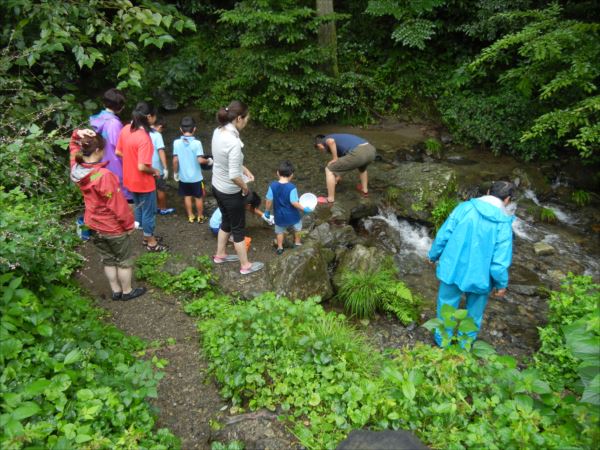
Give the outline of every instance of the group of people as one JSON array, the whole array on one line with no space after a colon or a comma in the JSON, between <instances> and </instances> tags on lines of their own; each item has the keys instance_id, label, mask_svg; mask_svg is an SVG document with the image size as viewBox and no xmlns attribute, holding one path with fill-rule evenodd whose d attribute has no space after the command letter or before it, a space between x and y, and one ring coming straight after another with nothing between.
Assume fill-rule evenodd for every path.
<instances>
[{"instance_id":1,"label":"group of people","mask_svg":"<svg viewBox=\"0 0 600 450\"><path fill-rule=\"evenodd\" d=\"M74 131L70 142L71 162L71 178L80 188L86 205L84 222L93 232L92 240L101 255L105 273L111 287L113 300L129 300L144 294L145 288L132 286L131 232L137 227L143 229L143 244L148 251L163 251L167 248L155 234L155 214L171 214L175 210L166 206L165 183L169 173L161 131L165 121L145 102L139 102L133 111L131 121L123 126L117 115L124 107L125 97L118 89L109 89L103 96L104 110L90 118L91 127ZM247 186L255 177L244 164L243 144L239 135L250 119L248 106L237 100L217 112L218 127L214 130L211 144L212 156L205 155L200 141L195 138L196 125L192 117L184 117L180 124L181 137L173 142L173 174L190 223L205 223L203 199L206 194L202 172L202 167L212 169L212 192L218 207L208 224L217 238L217 247L213 257L214 264L238 262L240 274L249 274L264 268L264 263L249 260L245 213L248 209L275 227L277 254L283 254L284 232L293 228L295 246L301 245L302 214L309 214L313 210L300 204L296 186L292 182L295 166L289 161L282 161L277 168L277 179L268 186L264 212L259 209L260 198ZM480 328L489 292L495 289L497 298L505 295L512 255L512 216L504 210L514 195L514 186L507 182L495 182L486 196L462 203L453 211L438 232L429 254L430 263L436 264L440 287L438 297L438 318L445 303L458 307L462 295L466 294L468 314ZM345 174L358 169L360 182L356 187L362 196L369 196L367 167L375 158L375 148L363 138L349 134L316 135L314 144L316 149L329 152L332 157L325 170L327 197L318 197L318 204L332 204L335 200L336 186ZM233 241L234 254L227 254L227 243ZM436 341L442 345L441 335L437 332Z\"/></svg>"}]
</instances>

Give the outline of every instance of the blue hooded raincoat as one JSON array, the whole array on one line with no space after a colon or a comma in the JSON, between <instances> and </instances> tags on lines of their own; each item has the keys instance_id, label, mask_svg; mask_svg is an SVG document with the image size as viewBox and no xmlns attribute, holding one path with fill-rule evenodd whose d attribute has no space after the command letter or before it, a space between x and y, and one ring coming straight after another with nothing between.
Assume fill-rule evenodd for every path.
<instances>
[{"instance_id":1,"label":"blue hooded raincoat","mask_svg":"<svg viewBox=\"0 0 600 450\"><path fill-rule=\"evenodd\" d=\"M436 274L438 279L449 285L456 285L461 291L479 294L487 294L494 288L506 288L508 284L508 272L512 258L512 222L515 217L507 215L500 199L492 196L485 196L464 202L457 206L439 230L429 252L429 260L438 262Z\"/></svg>"}]
</instances>

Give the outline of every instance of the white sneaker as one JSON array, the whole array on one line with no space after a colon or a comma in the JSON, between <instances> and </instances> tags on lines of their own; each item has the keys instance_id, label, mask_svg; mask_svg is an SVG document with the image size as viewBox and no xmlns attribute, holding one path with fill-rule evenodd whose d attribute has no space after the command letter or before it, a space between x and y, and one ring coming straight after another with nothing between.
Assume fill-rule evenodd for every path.
<instances>
[{"instance_id":1,"label":"white sneaker","mask_svg":"<svg viewBox=\"0 0 600 450\"><path fill-rule=\"evenodd\" d=\"M134 228L137 230L141 229L140 224L138 221L135 221L134 224Z\"/></svg>"}]
</instances>

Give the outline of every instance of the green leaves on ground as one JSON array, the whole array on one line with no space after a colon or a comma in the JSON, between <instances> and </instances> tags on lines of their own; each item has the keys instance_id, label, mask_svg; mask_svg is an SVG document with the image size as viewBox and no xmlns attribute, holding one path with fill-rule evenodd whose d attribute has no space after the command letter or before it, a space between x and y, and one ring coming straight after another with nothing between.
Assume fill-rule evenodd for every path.
<instances>
[{"instance_id":1,"label":"green leaves on ground","mask_svg":"<svg viewBox=\"0 0 600 450\"><path fill-rule=\"evenodd\" d=\"M3 400L0 410L0 446L7 450L30 448L86 448L93 442L94 448L131 448L163 450L179 448L178 440L167 430L154 431L154 420L150 407L144 400L148 397L156 398L158 381L163 375L154 371L151 363L135 360L131 354L143 346L138 339L125 336L114 327L103 324L99 312L91 308L88 300L83 298L74 289L47 284L43 292L36 293L21 286L22 279L10 274L0 275L0 312L2 316L0 327L0 388Z\"/></svg>"},{"instance_id":2,"label":"green leaves on ground","mask_svg":"<svg viewBox=\"0 0 600 450\"><path fill-rule=\"evenodd\" d=\"M283 410L282 419L289 421L301 442L309 448L333 448L351 429L412 429L433 448L542 448L593 447L600 437L598 431L599 417L595 409L552 391L538 370L530 368L519 370L515 358L497 355L491 346L478 342L473 347L473 354L454 346L444 350L423 345L390 352L385 359L338 315L324 312L315 298L296 302L269 293L249 301L236 303L225 297L195 300L187 305L187 311L203 318L198 324L206 354L211 361L211 370L222 387L221 393L235 404L255 410L261 408ZM466 312L459 311L454 318L466 321Z\"/></svg>"}]
</instances>

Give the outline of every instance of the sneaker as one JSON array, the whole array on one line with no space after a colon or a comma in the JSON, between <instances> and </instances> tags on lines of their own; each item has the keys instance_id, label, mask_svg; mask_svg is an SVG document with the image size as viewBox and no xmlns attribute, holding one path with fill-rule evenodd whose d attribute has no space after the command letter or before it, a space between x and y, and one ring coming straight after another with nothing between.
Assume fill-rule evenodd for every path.
<instances>
[{"instance_id":1,"label":"sneaker","mask_svg":"<svg viewBox=\"0 0 600 450\"><path fill-rule=\"evenodd\" d=\"M236 255L229 255L221 256L213 255L213 262L216 264L220 264L228 262L235 262L239 261L239 257Z\"/></svg>"},{"instance_id":2,"label":"sneaker","mask_svg":"<svg viewBox=\"0 0 600 450\"><path fill-rule=\"evenodd\" d=\"M276 254L278 255L282 255L284 251L284 249L282 248L277 248L276 250Z\"/></svg>"},{"instance_id":3,"label":"sneaker","mask_svg":"<svg viewBox=\"0 0 600 450\"><path fill-rule=\"evenodd\" d=\"M169 215L174 213L175 211L175 209L173 208L167 208L165 209L159 209L158 212L161 215Z\"/></svg>"},{"instance_id":4,"label":"sneaker","mask_svg":"<svg viewBox=\"0 0 600 450\"><path fill-rule=\"evenodd\" d=\"M250 274L262 269L264 267L264 263L260 262L253 262L249 267L244 269L240 269L240 274L245 275Z\"/></svg>"},{"instance_id":5,"label":"sneaker","mask_svg":"<svg viewBox=\"0 0 600 450\"><path fill-rule=\"evenodd\" d=\"M128 293L127 294L123 293L120 300L122 301L126 301L131 300L140 296L146 293L146 288L142 287L140 287L133 289Z\"/></svg>"},{"instance_id":6,"label":"sneaker","mask_svg":"<svg viewBox=\"0 0 600 450\"><path fill-rule=\"evenodd\" d=\"M188 222L191 223L195 223L195 219L196 220L195 216L191 215L193 216L188 216Z\"/></svg>"},{"instance_id":7,"label":"sneaker","mask_svg":"<svg viewBox=\"0 0 600 450\"><path fill-rule=\"evenodd\" d=\"M205 223L208 219L206 216L202 215L197 217L197 222L201 224Z\"/></svg>"},{"instance_id":8,"label":"sneaker","mask_svg":"<svg viewBox=\"0 0 600 450\"><path fill-rule=\"evenodd\" d=\"M141 229L140 224L138 221L135 221L134 224L134 228L137 230Z\"/></svg>"}]
</instances>

